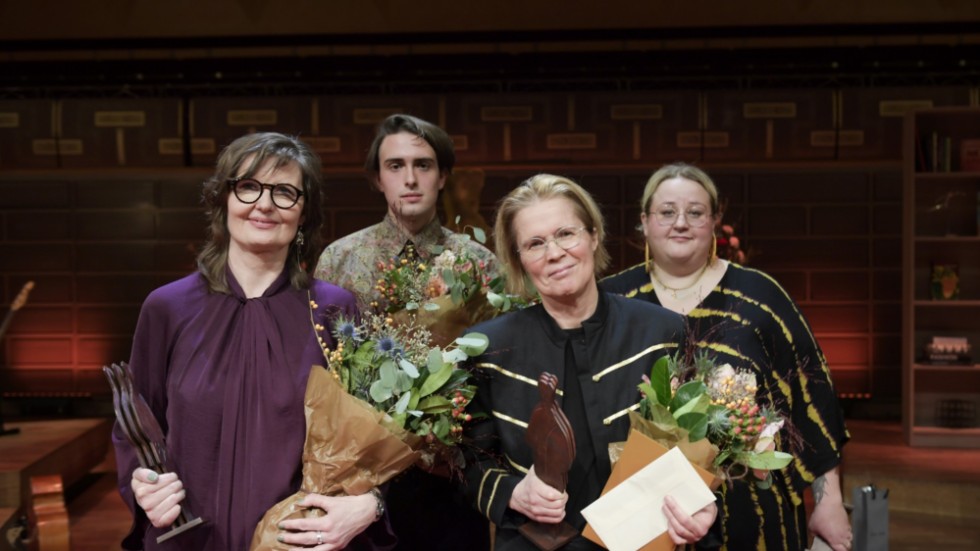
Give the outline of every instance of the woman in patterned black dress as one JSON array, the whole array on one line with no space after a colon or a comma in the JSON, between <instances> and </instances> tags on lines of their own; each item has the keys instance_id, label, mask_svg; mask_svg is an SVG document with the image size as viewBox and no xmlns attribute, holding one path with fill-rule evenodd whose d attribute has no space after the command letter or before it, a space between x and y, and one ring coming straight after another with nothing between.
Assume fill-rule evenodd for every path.
<instances>
[{"instance_id":1,"label":"woman in patterned black dress","mask_svg":"<svg viewBox=\"0 0 980 551\"><path fill-rule=\"evenodd\" d=\"M824 356L801 312L783 288L767 274L715 257L714 225L718 210L718 190L705 172L684 163L662 167L650 178L642 198L642 229L647 243L649 260L600 282L604 290L658 304L687 316L691 339L701 349L708 349L718 360L755 373L759 385L757 401L777 409L804 440L800 449L791 449L785 428L776 441L780 450L794 452L796 460L781 471L772 472L772 487L764 490L746 478L722 487L723 505L716 528L726 550L772 549L801 550L807 547L807 522L802 492L810 485L816 504L808 528L838 551L850 549L850 527L842 502L838 470L842 447L849 439Z\"/></svg>"}]
</instances>

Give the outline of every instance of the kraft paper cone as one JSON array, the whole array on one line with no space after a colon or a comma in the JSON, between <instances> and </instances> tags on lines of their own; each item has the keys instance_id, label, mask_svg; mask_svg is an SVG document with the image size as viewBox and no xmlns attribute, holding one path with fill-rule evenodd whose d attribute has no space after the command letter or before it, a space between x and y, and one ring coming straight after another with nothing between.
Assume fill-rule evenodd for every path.
<instances>
[{"instance_id":1,"label":"kraft paper cone","mask_svg":"<svg viewBox=\"0 0 980 551\"><path fill-rule=\"evenodd\" d=\"M421 439L400 427L394 426L384 413L377 411L369 404L348 394L330 372L320 366L314 366L309 377L305 399L305 411L307 430L303 459L303 482L300 490L272 507L258 524L250 547L251 551L285 550L290 547L275 540L279 534L278 525L282 520L321 516L322 510L292 507L308 493L328 495L360 495L388 481L418 461Z\"/></svg>"}]
</instances>

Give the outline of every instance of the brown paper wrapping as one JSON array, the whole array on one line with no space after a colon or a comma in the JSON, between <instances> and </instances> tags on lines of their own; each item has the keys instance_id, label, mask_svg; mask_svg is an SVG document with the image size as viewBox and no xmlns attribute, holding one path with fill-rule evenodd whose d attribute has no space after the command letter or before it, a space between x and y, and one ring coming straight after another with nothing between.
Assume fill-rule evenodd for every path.
<instances>
[{"instance_id":1,"label":"brown paper wrapping","mask_svg":"<svg viewBox=\"0 0 980 551\"><path fill-rule=\"evenodd\" d=\"M426 310L424 304L416 311L401 310L391 315L396 323L404 319L414 316L417 323L431 331L431 344L443 348L447 347L468 328L482 321L493 318L498 312L488 301L486 296L481 290L461 304L454 304L450 296L446 295L431 299L426 302L440 306L435 310Z\"/></svg>"},{"instance_id":2,"label":"brown paper wrapping","mask_svg":"<svg viewBox=\"0 0 980 551\"><path fill-rule=\"evenodd\" d=\"M345 392L332 373L319 366L314 366L309 377L305 398L305 412L307 431L303 457L303 479L301 489L269 509L257 527L250 547L251 551L286 550L290 547L275 540L279 533L278 525L282 520L321 516L322 510L314 508L294 508L293 505L309 493L328 495L360 495L386 482L415 463L419 458L420 439L415 435L386 421L386 415Z\"/></svg>"}]
</instances>

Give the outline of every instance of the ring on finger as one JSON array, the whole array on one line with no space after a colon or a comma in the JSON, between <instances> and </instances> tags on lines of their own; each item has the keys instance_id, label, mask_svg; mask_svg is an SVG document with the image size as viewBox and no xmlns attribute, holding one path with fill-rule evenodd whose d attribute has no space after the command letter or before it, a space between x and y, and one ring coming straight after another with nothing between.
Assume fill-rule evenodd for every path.
<instances>
[{"instance_id":1,"label":"ring on finger","mask_svg":"<svg viewBox=\"0 0 980 551\"><path fill-rule=\"evenodd\" d=\"M321 531L317 530L315 534L316 534L316 541L317 545L322 545L323 543L323 535Z\"/></svg>"}]
</instances>

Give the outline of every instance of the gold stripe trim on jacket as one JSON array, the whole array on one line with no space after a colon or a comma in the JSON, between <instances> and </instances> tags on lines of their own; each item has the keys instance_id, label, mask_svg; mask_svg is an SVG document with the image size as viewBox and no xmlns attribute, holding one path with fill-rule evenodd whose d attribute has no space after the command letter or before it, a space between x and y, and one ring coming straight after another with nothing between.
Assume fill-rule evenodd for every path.
<instances>
[{"instance_id":1,"label":"gold stripe trim on jacket","mask_svg":"<svg viewBox=\"0 0 980 551\"><path fill-rule=\"evenodd\" d=\"M637 403L608 417L603 420L603 424L608 426L615 420L620 417L624 415L628 414L628 412L633 411L639 408L641 402L637 402Z\"/></svg>"},{"instance_id":2,"label":"gold stripe trim on jacket","mask_svg":"<svg viewBox=\"0 0 980 551\"><path fill-rule=\"evenodd\" d=\"M488 469L484 474L481 481L479 493L478 492L477 506L485 516L489 517L489 510L494 498L498 486L500 481L507 473L504 469ZM486 509L483 509L483 490L487 484L487 479L490 475L495 473L499 473L496 478L488 500Z\"/></svg>"},{"instance_id":3,"label":"gold stripe trim on jacket","mask_svg":"<svg viewBox=\"0 0 980 551\"><path fill-rule=\"evenodd\" d=\"M538 384L537 381L528 377L507 370L496 364L485 362L481 362L474 365L479 368L493 370L503 375L531 385L537 388ZM563 391L560 389L556 389L556 393L560 396L563 396Z\"/></svg>"},{"instance_id":4,"label":"gold stripe trim on jacket","mask_svg":"<svg viewBox=\"0 0 980 551\"><path fill-rule=\"evenodd\" d=\"M526 475L529 471L529 468L525 468L513 460L510 456L505 454L506 459L511 466L518 471Z\"/></svg>"},{"instance_id":5,"label":"gold stripe trim on jacket","mask_svg":"<svg viewBox=\"0 0 980 551\"><path fill-rule=\"evenodd\" d=\"M678 343L661 343L650 347L630 357L610 366L598 373L592 376L593 382L598 382L601 378L610 373L633 362L642 357L656 351L667 348L676 348Z\"/></svg>"},{"instance_id":6,"label":"gold stripe trim on jacket","mask_svg":"<svg viewBox=\"0 0 980 551\"><path fill-rule=\"evenodd\" d=\"M502 413L495 410L492 410L491 412L493 416L516 425L521 427L527 430L528 423L519 420Z\"/></svg>"}]
</instances>

